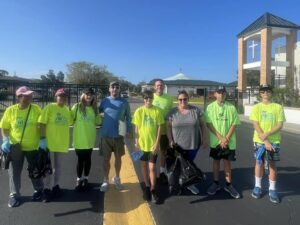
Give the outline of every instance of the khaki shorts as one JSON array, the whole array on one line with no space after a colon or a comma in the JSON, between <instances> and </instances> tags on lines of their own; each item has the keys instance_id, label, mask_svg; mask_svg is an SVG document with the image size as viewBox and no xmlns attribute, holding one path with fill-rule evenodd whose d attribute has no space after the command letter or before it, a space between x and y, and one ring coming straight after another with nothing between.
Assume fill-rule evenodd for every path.
<instances>
[{"instance_id":1,"label":"khaki shorts","mask_svg":"<svg viewBox=\"0 0 300 225\"><path fill-rule=\"evenodd\" d=\"M110 157L112 152L114 152L115 155L122 156L125 154L124 139L123 137L114 138L102 137L101 136L99 150L100 155L104 157L104 158L108 158Z\"/></svg>"}]
</instances>

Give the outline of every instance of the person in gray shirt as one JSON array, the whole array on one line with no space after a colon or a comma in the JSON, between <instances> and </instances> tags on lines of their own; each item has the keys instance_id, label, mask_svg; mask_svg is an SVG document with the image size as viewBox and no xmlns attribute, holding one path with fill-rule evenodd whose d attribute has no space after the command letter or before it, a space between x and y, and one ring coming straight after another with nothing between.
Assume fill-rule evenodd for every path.
<instances>
[{"instance_id":1,"label":"person in gray shirt","mask_svg":"<svg viewBox=\"0 0 300 225\"><path fill-rule=\"evenodd\" d=\"M181 147L187 154L190 160L194 160L200 147L206 149L208 146L207 130L206 125L204 119L204 115L202 111L198 107L188 104L189 98L188 93L184 90L179 92L177 99L178 101L178 106L172 109L169 113L167 117L167 131L170 147L173 147L175 143ZM186 187L194 194L198 194L199 192L198 188L194 185Z\"/></svg>"}]
</instances>

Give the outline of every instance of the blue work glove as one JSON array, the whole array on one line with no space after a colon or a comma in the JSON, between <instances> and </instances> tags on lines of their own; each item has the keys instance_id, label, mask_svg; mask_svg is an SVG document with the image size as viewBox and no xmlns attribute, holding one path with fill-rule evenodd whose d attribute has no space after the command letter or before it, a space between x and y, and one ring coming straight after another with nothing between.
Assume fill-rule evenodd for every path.
<instances>
[{"instance_id":1,"label":"blue work glove","mask_svg":"<svg viewBox=\"0 0 300 225\"><path fill-rule=\"evenodd\" d=\"M10 152L10 148L9 137L5 136L3 138L3 142L1 146L3 152L8 153Z\"/></svg>"},{"instance_id":2,"label":"blue work glove","mask_svg":"<svg viewBox=\"0 0 300 225\"><path fill-rule=\"evenodd\" d=\"M256 152L256 156L255 154L256 160L257 160L259 165L261 165L261 164L263 160L263 156L266 150L265 145L261 145Z\"/></svg>"},{"instance_id":3,"label":"blue work glove","mask_svg":"<svg viewBox=\"0 0 300 225\"><path fill-rule=\"evenodd\" d=\"M47 138L42 138L40 139L39 148L45 151L47 150L46 139Z\"/></svg>"},{"instance_id":4,"label":"blue work glove","mask_svg":"<svg viewBox=\"0 0 300 225\"><path fill-rule=\"evenodd\" d=\"M140 150L138 151L133 151L131 154L132 157L134 161L137 161L143 156L144 152Z\"/></svg>"}]
</instances>

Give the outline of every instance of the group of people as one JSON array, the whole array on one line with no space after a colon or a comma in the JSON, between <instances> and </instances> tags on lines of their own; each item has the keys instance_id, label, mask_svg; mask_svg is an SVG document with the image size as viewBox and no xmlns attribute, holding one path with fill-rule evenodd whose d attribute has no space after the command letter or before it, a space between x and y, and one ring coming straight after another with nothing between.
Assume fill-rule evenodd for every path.
<instances>
[{"instance_id":1,"label":"group of people","mask_svg":"<svg viewBox=\"0 0 300 225\"><path fill-rule=\"evenodd\" d=\"M70 111L67 105L67 92L62 88L56 91L54 103L49 104L43 109L32 103L33 91L25 86L19 88L16 92L18 103L6 109L0 123L3 142L1 146L2 151L11 155L12 159L8 170L10 193L8 203L8 207L17 207L20 203L21 174L25 157L29 165L35 160L35 152L40 151L49 151L53 170L53 174L47 174L45 178L31 179L34 190L32 200L48 202L62 195L62 189L60 189L62 160L69 147L69 126L74 124L73 133L73 144L78 158L76 168L76 190L83 190L88 184L88 178L91 167L91 154L96 142L97 131L95 127L101 123L99 150L104 159L104 177L99 190L105 193L109 187L110 158L113 152L115 159L114 163L115 175L112 180L117 189L122 190L123 186L120 177L120 172L122 164L122 157L125 153L124 138L132 132L132 124L134 125L135 141L135 150L142 153L140 158L141 170L145 185L143 196L145 200L158 203L156 163L159 154L160 158L159 178L162 183L168 183L168 174L166 168L167 149L176 145L181 147L190 160L194 160L200 148L205 149L210 148L210 156L213 160L213 182L206 192L211 196L221 189L219 182L220 161L223 161L226 186L223 188L234 198L241 198L239 193L232 184L231 161L235 161L236 141L235 127L240 123L236 108L226 101L226 90L224 86L218 87L215 92L215 101L208 105L205 112L195 106L189 104L189 94L183 90L177 94L177 106L173 108L173 98L164 93L164 81L158 78L154 83L154 92L147 90L142 93L144 104L135 111L132 118L128 101L120 96L120 84L116 81L109 83L109 91L110 95L102 100L98 109L95 91L91 88L83 90L80 100ZM261 85L260 90L261 103L255 105L250 117L254 126L254 155L256 160L255 171L255 186L252 192L253 198L260 198L262 194L261 182L265 165L269 165L269 192L270 200L275 203L280 202L276 189L277 174L275 161L279 161L280 141L280 130L285 120L283 108L278 104L271 102L272 87L268 85ZM196 185L191 185L186 188L194 194L200 193ZM22 148L14 148L15 144Z\"/></svg>"},{"instance_id":2,"label":"group of people","mask_svg":"<svg viewBox=\"0 0 300 225\"><path fill-rule=\"evenodd\" d=\"M37 201L41 200L47 202L62 195L62 190L59 185L61 181L62 173L62 166L64 155L69 149L69 130L70 125L74 125L73 134L73 143L78 159L76 168L77 172L77 178L76 189L85 187L88 183L88 177L91 166L91 153L96 141L96 125L100 123L101 118L98 112L97 104L94 90L90 88L83 90L79 103L75 104L70 111L67 105L68 93L62 88L57 90L55 94L55 102L47 105L43 110L36 104L32 104L33 91L26 86L22 86L16 90L16 94L18 103L7 108L1 120L0 124L3 142L1 148L5 154L9 154L11 159L8 170L9 178L9 185L10 193L8 203L8 207L16 207L20 205L21 172L23 168L24 158L28 161L28 168L35 164L36 156L38 151L43 151L50 152L53 173L39 178L31 178L34 190L32 200ZM14 146L21 146L17 148Z\"/></svg>"},{"instance_id":3,"label":"group of people","mask_svg":"<svg viewBox=\"0 0 300 225\"><path fill-rule=\"evenodd\" d=\"M224 190L230 194L230 196L236 199L240 198L240 194L232 184L232 177L231 162L236 160L236 126L240 124L239 117L235 106L226 101L226 88L222 86L217 87L214 94L216 100L208 105L205 112L195 106L189 104L189 95L185 90L179 91L177 97L177 106L173 107L172 98L168 95L164 93L164 81L158 78L154 83L154 88L155 92L149 91L143 92L144 105L137 109L134 114L132 122L135 126L135 145L137 151L142 151L141 158L141 169L145 185L143 196L145 200L150 201L159 202L159 197L156 190L156 161L159 152L161 157L160 166L160 180L164 183L169 175L165 169L167 150L168 147L172 148L176 144L181 148L189 160L193 161L200 149L205 149L210 148L209 156L213 159L213 181L206 193L210 195L215 195L221 188L219 181L220 165L222 160L224 167L225 183ZM256 160L255 171L255 185L251 195L258 200L262 195L261 181L264 173L264 169L267 165L269 169L269 197L271 202L275 203L279 203L280 199L276 190L277 173L275 162L280 160L279 154L281 137L280 130L285 120L284 112L282 106L271 101L273 88L269 85L261 85L259 89L261 101L253 107L250 118L253 122L254 128L254 156ZM186 187L194 194L198 194L199 190L195 184Z\"/></svg>"}]
</instances>

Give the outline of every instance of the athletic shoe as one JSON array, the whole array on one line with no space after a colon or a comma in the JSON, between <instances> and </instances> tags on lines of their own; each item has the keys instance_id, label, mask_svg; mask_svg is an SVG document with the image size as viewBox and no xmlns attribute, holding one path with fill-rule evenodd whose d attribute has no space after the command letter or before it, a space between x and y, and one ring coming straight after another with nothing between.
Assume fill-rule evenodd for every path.
<instances>
[{"instance_id":1,"label":"athletic shoe","mask_svg":"<svg viewBox=\"0 0 300 225\"><path fill-rule=\"evenodd\" d=\"M181 195L181 188L177 188L173 186L169 186L169 194L172 195Z\"/></svg>"},{"instance_id":2,"label":"athletic shoe","mask_svg":"<svg viewBox=\"0 0 300 225\"><path fill-rule=\"evenodd\" d=\"M218 191L222 188L220 188L220 185L219 185L214 182L213 182L209 188L208 187L207 194L211 195L215 195L217 191Z\"/></svg>"},{"instance_id":3,"label":"athletic shoe","mask_svg":"<svg viewBox=\"0 0 300 225\"><path fill-rule=\"evenodd\" d=\"M253 198L257 199L261 198L262 194L262 191L260 187L255 187L252 192L252 194L251 194Z\"/></svg>"},{"instance_id":4,"label":"athletic shoe","mask_svg":"<svg viewBox=\"0 0 300 225\"><path fill-rule=\"evenodd\" d=\"M278 203L280 203L280 200L278 194L275 190L269 190L269 195L270 201L277 204Z\"/></svg>"},{"instance_id":5,"label":"athletic shoe","mask_svg":"<svg viewBox=\"0 0 300 225\"><path fill-rule=\"evenodd\" d=\"M45 203L50 202L51 198L52 194L51 196L51 190L49 189L44 189L43 194L43 202Z\"/></svg>"},{"instance_id":6,"label":"athletic shoe","mask_svg":"<svg viewBox=\"0 0 300 225\"><path fill-rule=\"evenodd\" d=\"M168 179L165 173L161 172L163 173L160 173L159 180L161 184L163 184L167 185L168 183Z\"/></svg>"},{"instance_id":7,"label":"athletic shoe","mask_svg":"<svg viewBox=\"0 0 300 225\"><path fill-rule=\"evenodd\" d=\"M151 194L150 187L145 187L143 191L143 197L145 201L151 201Z\"/></svg>"},{"instance_id":8,"label":"athletic shoe","mask_svg":"<svg viewBox=\"0 0 300 225\"><path fill-rule=\"evenodd\" d=\"M102 192L106 192L108 189L109 185L107 181L103 181L102 186L101 184L100 191Z\"/></svg>"},{"instance_id":9,"label":"athletic shoe","mask_svg":"<svg viewBox=\"0 0 300 225\"><path fill-rule=\"evenodd\" d=\"M114 176L112 179L112 181L115 185L115 186L118 190L122 190L124 188L122 184L121 185L121 181L119 177Z\"/></svg>"},{"instance_id":10,"label":"athletic shoe","mask_svg":"<svg viewBox=\"0 0 300 225\"><path fill-rule=\"evenodd\" d=\"M240 198L240 195L233 186L232 184L229 185L224 187L224 190L230 194L231 196L232 197L236 199Z\"/></svg>"},{"instance_id":11,"label":"athletic shoe","mask_svg":"<svg viewBox=\"0 0 300 225\"><path fill-rule=\"evenodd\" d=\"M76 182L75 191L81 191L83 184L83 180L77 180Z\"/></svg>"},{"instance_id":12,"label":"athletic shoe","mask_svg":"<svg viewBox=\"0 0 300 225\"><path fill-rule=\"evenodd\" d=\"M155 190L152 190L151 193L152 202L156 204L159 204L160 203L160 199Z\"/></svg>"},{"instance_id":13,"label":"athletic shoe","mask_svg":"<svg viewBox=\"0 0 300 225\"><path fill-rule=\"evenodd\" d=\"M15 195L11 195L13 196L9 196L8 205L8 207L13 208L13 207L17 207L21 204L20 203L18 199Z\"/></svg>"},{"instance_id":14,"label":"athletic shoe","mask_svg":"<svg viewBox=\"0 0 300 225\"><path fill-rule=\"evenodd\" d=\"M43 194L42 190L38 190L40 191L36 191L33 193L32 200L33 201L38 201L42 199Z\"/></svg>"},{"instance_id":15,"label":"athletic shoe","mask_svg":"<svg viewBox=\"0 0 300 225\"><path fill-rule=\"evenodd\" d=\"M191 185L186 188L194 194L194 195L198 195L199 194L199 190L195 185Z\"/></svg>"},{"instance_id":16,"label":"athletic shoe","mask_svg":"<svg viewBox=\"0 0 300 225\"><path fill-rule=\"evenodd\" d=\"M88 186L88 179L84 178L82 181L82 187L85 188Z\"/></svg>"},{"instance_id":17,"label":"athletic shoe","mask_svg":"<svg viewBox=\"0 0 300 225\"><path fill-rule=\"evenodd\" d=\"M53 198L58 198L62 196L63 192L59 185L56 185L52 188L52 192Z\"/></svg>"}]
</instances>

